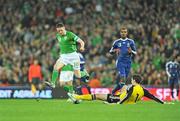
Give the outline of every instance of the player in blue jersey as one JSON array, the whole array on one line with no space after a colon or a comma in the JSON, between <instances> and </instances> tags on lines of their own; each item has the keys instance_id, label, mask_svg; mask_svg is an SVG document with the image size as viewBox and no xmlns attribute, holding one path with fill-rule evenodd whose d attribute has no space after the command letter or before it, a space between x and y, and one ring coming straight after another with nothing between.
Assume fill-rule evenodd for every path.
<instances>
[{"instance_id":1,"label":"player in blue jersey","mask_svg":"<svg viewBox=\"0 0 180 121\"><path fill-rule=\"evenodd\" d=\"M170 61L166 63L166 71L168 76L168 80L171 91L171 94L172 100L178 100L179 90L179 86L180 72L180 67L178 62L174 61ZM176 94L178 95L175 96L173 91L174 87L176 87L177 93Z\"/></svg>"},{"instance_id":2,"label":"player in blue jersey","mask_svg":"<svg viewBox=\"0 0 180 121\"><path fill-rule=\"evenodd\" d=\"M118 72L117 83L115 87L112 91L112 95L113 94L118 90L121 89L124 85L125 83L126 85L127 78L130 72L131 66L131 61L133 60L131 60L133 53L134 55L138 52L136 52L136 47L134 41L134 40L127 38L127 34L128 34L127 28L123 27L120 30L121 38L114 41L111 50L110 48L110 53L113 54L117 54L116 67L116 68Z\"/></svg>"}]
</instances>

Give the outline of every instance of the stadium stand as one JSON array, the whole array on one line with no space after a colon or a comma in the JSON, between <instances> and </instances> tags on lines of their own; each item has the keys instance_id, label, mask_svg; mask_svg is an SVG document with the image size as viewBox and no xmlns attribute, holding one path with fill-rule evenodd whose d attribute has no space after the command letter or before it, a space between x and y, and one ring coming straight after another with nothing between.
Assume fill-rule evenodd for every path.
<instances>
[{"instance_id":1,"label":"stadium stand","mask_svg":"<svg viewBox=\"0 0 180 121\"><path fill-rule=\"evenodd\" d=\"M137 47L138 54L134 59L132 73L141 73L144 78L144 84L158 86L163 84L167 84L167 77L165 71L165 63L171 58L179 56L180 45L179 41L180 37L180 30L179 23L180 19L178 15L180 11L180 3L176 0L135 0L128 2L131 0L111 0L107 1L101 0L75 0L71 1L47 0L32 0L28 1L22 0L1 0L0 3L0 79L0 85L6 86L7 85L28 85L28 80L27 75L29 66L33 61L34 58L38 58L41 64L43 73L43 79L50 80L51 73L53 64L58 57L59 49L55 39L55 23L61 21L65 23L67 29L71 30L82 38L86 44L86 50L84 53L86 60L87 69L90 73L95 72L100 79L103 87L110 87L114 83L115 67L115 60L108 53L112 43L115 39L119 38L119 30L122 25L127 25L129 32L129 36L135 40Z\"/></svg>"}]
</instances>

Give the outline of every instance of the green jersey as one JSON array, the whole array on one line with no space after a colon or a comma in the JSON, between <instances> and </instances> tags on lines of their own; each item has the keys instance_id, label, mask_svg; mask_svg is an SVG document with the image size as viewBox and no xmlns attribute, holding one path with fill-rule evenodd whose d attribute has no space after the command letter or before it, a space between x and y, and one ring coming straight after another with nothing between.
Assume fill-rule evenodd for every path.
<instances>
[{"instance_id":1,"label":"green jersey","mask_svg":"<svg viewBox=\"0 0 180 121\"><path fill-rule=\"evenodd\" d=\"M61 70L62 71L73 71L73 66L69 64L65 65Z\"/></svg>"},{"instance_id":2,"label":"green jersey","mask_svg":"<svg viewBox=\"0 0 180 121\"><path fill-rule=\"evenodd\" d=\"M66 31L66 35L61 36L58 32L56 35L56 37L59 42L60 50L61 50L60 53L62 54L71 53L77 51L77 40L80 38L73 33L69 31Z\"/></svg>"}]
</instances>

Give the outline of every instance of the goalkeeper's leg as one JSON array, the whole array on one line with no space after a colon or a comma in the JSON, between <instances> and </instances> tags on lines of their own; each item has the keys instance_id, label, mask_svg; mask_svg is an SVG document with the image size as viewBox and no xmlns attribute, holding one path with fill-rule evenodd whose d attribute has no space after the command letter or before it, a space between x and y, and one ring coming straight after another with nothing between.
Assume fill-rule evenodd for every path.
<instances>
[{"instance_id":1,"label":"goalkeeper's leg","mask_svg":"<svg viewBox=\"0 0 180 121\"><path fill-rule=\"evenodd\" d=\"M109 103L118 103L116 102L120 101L119 95L104 94L88 94L84 95L70 94L68 92L68 96L73 100L76 101L81 100L85 100L89 101L96 100L107 101Z\"/></svg>"},{"instance_id":2,"label":"goalkeeper's leg","mask_svg":"<svg viewBox=\"0 0 180 121\"><path fill-rule=\"evenodd\" d=\"M89 101L96 100L105 100L103 101L107 100L107 94L88 94L82 95L72 94L68 93L68 96L71 98L73 98L73 100L85 100Z\"/></svg>"}]
</instances>

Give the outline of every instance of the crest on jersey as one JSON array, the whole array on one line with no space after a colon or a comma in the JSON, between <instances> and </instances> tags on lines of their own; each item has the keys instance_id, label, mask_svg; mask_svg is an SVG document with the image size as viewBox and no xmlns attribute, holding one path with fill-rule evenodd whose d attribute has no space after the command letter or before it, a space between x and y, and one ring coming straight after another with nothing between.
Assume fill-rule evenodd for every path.
<instances>
[{"instance_id":1,"label":"crest on jersey","mask_svg":"<svg viewBox=\"0 0 180 121\"><path fill-rule=\"evenodd\" d=\"M118 43L118 47L121 47L121 43Z\"/></svg>"}]
</instances>

